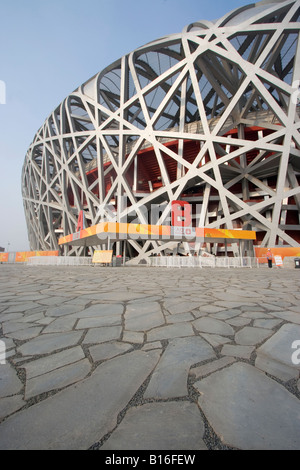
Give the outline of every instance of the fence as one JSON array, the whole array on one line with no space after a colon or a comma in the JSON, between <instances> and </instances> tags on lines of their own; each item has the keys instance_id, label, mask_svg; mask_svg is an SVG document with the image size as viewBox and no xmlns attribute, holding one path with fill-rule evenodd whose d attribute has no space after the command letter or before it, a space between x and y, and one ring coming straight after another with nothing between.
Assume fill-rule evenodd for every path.
<instances>
[{"instance_id":1,"label":"fence","mask_svg":"<svg viewBox=\"0 0 300 470\"><path fill-rule=\"evenodd\" d=\"M31 257L27 260L27 266L51 266L49 265L58 266L87 266L92 264L92 257L64 256L37 256Z\"/></svg>"},{"instance_id":2,"label":"fence","mask_svg":"<svg viewBox=\"0 0 300 470\"><path fill-rule=\"evenodd\" d=\"M155 267L181 268L188 267L198 268L209 267L213 268L222 267L228 268L235 267L235 268L246 267L251 268L256 267L260 267L259 263L257 258L253 257L213 257L173 256L158 256L156 257L150 257L149 259L148 266Z\"/></svg>"},{"instance_id":3,"label":"fence","mask_svg":"<svg viewBox=\"0 0 300 470\"><path fill-rule=\"evenodd\" d=\"M37 256L28 258L27 263L25 263L29 266L91 266L95 266L95 264L92 257L63 256ZM115 267L119 267L123 265L123 258L119 258L113 257L111 263L108 263L108 266ZM127 258L124 260L126 261L129 259Z\"/></svg>"},{"instance_id":4,"label":"fence","mask_svg":"<svg viewBox=\"0 0 300 470\"><path fill-rule=\"evenodd\" d=\"M216 268L220 267L227 268L239 268L243 267L254 268L266 268L268 265L265 258L247 257L217 257L211 256L207 257L201 256L155 256L148 258L147 264L151 267L183 268L185 267L200 268L207 267ZM28 258L26 265L31 266L89 266L93 265L91 257L63 256L36 256ZM294 257L286 257L283 261L283 268L295 268ZM123 258L120 259L113 257L112 262L109 266L123 266ZM130 258L125 258L125 264L129 259ZM275 267L275 263L273 261L273 267Z\"/></svg>"}]
</instances>

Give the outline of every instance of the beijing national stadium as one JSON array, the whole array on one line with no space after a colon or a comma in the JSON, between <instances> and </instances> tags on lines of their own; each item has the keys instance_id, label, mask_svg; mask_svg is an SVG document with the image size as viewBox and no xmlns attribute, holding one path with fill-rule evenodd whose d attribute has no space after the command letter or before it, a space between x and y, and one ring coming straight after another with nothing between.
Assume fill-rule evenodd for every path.
<instances>
[{"instance_id":1,"label":"beijing national stadium","mask_svg":"<svg viewBox=\"0 0 300 470\"><path fill-rule=\"evenodd\" d=\"M37 132L27 152L22 173L22 193L31 250L56 250L68 256L91 256L95 250L109 248L137 262L146 262L149 257L168 253L225 256L254 256L255 248L300 248L300 90L300 0L275 1L271 0L243 6L214 21L199 20L185 27L182 32L165 36L134 50L108 66L76 89L52 112ZM175 236L172 224L182 229L181 238Z\"/></svg>"}]
</instances>

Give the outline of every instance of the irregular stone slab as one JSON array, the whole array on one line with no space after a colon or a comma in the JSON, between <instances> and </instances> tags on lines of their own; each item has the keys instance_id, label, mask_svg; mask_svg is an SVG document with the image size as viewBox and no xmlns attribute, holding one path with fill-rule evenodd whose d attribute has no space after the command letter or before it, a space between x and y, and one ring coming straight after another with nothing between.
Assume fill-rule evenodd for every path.
<instances>
[{"instance_id":1,"label":"irregular stone slab","mask_svg":"<svg viewBox=\"0 0 300 470\"><path fill-rule=\"evenodd\" d=\"M276 301L273 303L263 303L263 307L267 310L271 311L272 313L276 311L282 311L282 307L278 306L278 302ZM274 292L274 297L276 294L276 292Z\"/></svg>"},{"instance_id":2,"label":"irregular stone slab","mask_svg":"<svg viewBox=\"0 0 300 470\"><path fill-rule=\"evenodd\" d=\"M242 313L247 312L245 313L254 312L263 313L262 308L263 307L259 305L255 305L251 306L247 305L248 306L241 306L241 310L244 312ZM253 296L256 296L256 293L253 293Z\"/></svg>"},{"instance_id":3,"label":"irregular stone slab","mask_svg":"<svg viewBox=\"0 0 300 470\"><path fill-rule=\"evenodd\" d=\"M44 318L44 316L43 312L38 312L28 315L24 315L22 321L26 323L29 322L36 322Z\"/></svg>"},{"instance_id":4,"label":"irregular stone slab","mask_svg":"<svg viewBox=\"0 0 300 470\"><path fill-rule=\"evenodd\" d=\"M66 365L79 361L85 357L82 348L78 346L51 355L46 357L29 362L19 367L26 369L26 378L29 379L42 375L53 370L58 369Z\"/></svg>"},{"instance_id":5,"label":"irregular stone slab","mask_svg":"<svg viewBox=\"0 0 300 470\"><path fill-rule=\"evenodd\" d=\"M56 319L52 322L44 329L43 333L51 333L62 332L71 331L73 328L77 320L73 318L69 318L68 315L66 318L62 317L63 318L58 318Z\"/></svg>"},{"instance_id":6,"label":"irregular stone slab","mask_svg":"<svg viewBox=\"0 0 300 470\"><path fill-rule=\"evenodd\" d=\"M19 379L17 375L16 371L10 364L6 363L0 365L0 398L5 397L19 393L23 387L22 383Z\"/></svg>"},{"instance_id":7,"label":"irregular stone slab","mask_svg":"<svg viewBox=\"0 0 300 470\"><path fill-rule=\"evenodd\" d=\"M221 354L227 356L232 356L237 358L250 359L251 355L255 348L252 346L247 346L233 345L227 344L225 345L224 345L221 351Z\"/></svg>"},{"instance_id":8,"label":"irregular stone slab","mask_svg":"<svg viewBox=\"0 0 300 470\"><path fill-rule=\"evenodd\" d=\"M112 327L93 328L88 331L83 341L83 344L101 343L109 341L116 340L120 339L122 331L122 327L120 326L110 326Z\"/></svg>"},{"instance_id":9,"label":"irregular stone slab","mask_svg":"<svg viewBox=\"0 0 300 470\"><path fill-rule=\"evenodd\" d=\"M11 397L1 398L0 403L0 421L4 418L8 416L21 408L27 403L23 400L21 395L16 395Z\"/></svg>"},{"instance_id":10,"label":"irregular stone slab","mask_svg":"<svg viewBox=\"0 0 300 470\"><path fill-rule=\"evenodd\" d=\"M167 310L169 306L173 306L174 305L180 301L178 298L182 298L182 297L185 293L185 291L180 289L176 290L167 289L164 296L164 306Z\"/></svg>"},{"instance_id":11,"label":"irregular stone slab","mask_svg":"<svg viewBox=\"0 0 300 470\"><path fill-rule=\"evenodd\" d=\"M24 318L24 314L22 313L11 313L9 314L4 312L0 316L0 322L4 323L3 324L3 325L8 321L17 321Z\"/></svg>"},{"instance_id":12,"label":"irregular stone slab","mask_svg":"<svg viewBox=\"0 0 300 470\"><path fill-rule=\"evenodd\" d=\"M234 317L236 318L232 318L224 321L232 326L237 327L244 326L250 323L252 321L250 318Z\"/></svg>"},{"instance_id":13,"label":"irregular stone slab","mask_svg":"<svg viewBox=\"0 0 300 470\"><path fill-rule=\"evenodd\" d=\"M199 309L195 309L197 310L193 310L193 315L196 319L201 317L209 315L206 313L208 312L201 312L201 310Z\"/></svg>"},{"instance_id":14,"label":"irregular stone slab","mask_svg":"<svg viewBox=\"0 0 300 470\"><path fill-rule=\"evenodd\" d=\"M200 366L190 369L190 375L193 375L197 378L203 377L209 375L214 372L223 368L235 362L236 360L235 358L229 357L223 357L223 358L216 360L215 360L204 365Z\"/></svg>"},{"instance_id":15,"label":"irregular stone slab","mask_svg":"<svg viewBox=\"0 0 300 470\"><path fill-rule=\"evenodd\" d=\"M179 337L190 336L194 336L194 332L191 324L187 323L178 323L156 328L147 333L147 341L150 342L159 340Z\"/></svg>"},{"instance_id":16,"label":"irregular stone slab","mask_svg":"<svg viewBox=\"0 0 300 470\"><path fill-rule=\"evenodd\" d=\"M192 311L192 310L200 307L201 303L202 302L192 302L187 300L183 302L178 301L174 304L169 306L167 302L165 302L165 307L172 315L175 314L179 314L188 312Z\"/></svg>"},{"instance_id":17,"label":"irregular stone slab","mask_svg":"<svg viewBox=\"0 0 300 470\"><path fill-rule=\"evenodd\" d=\"M65 366L37 377L35 377L26 381L25 394L25 398L26 400L35 396L39 394L53 390L62 388L84 379L87 376L91 369L91 365L87 358L80 361L72 364L70 364Z\"/></svg>"},{"instance_id":18,"label":"irregular stone slab","mask_svg":"<svg viewBox=\"0 0 300 470\"><path fill-rule=\"evenodd\" d=\"M240 295L236 292L239 292L235 290L236 291L228 292L218 292L214 291L213 296L214 294L214 297L220 300L228 301L232 301L234 299L235 302L240 302L240 304L244 304L249 302L252 303L253 299L253 297ZM263 298L257 294L256 294L256 299L259 298Z\"/></svg>"},{"instance_id":19,"label":"irregular stone slab","mask_svg":"<svg viewBox=\"0 0 300 470\"><path fill-rule=\"evenodd\" d=\"M150 403L137 407L129 409L125 417L118 427L104 444L100 450L179 450L207 450L206 446L202 439L204 434L204 424L198 409L197 405L187 402L171 402L167 403Z\"/></svg>"},{"instance_id":20,"label":"irregular stone slab","mask_svg":"<svg viewBox=\"0 0 300 470\"><path fill-rule=\"evenodd\" d=\"M213 303L215 304L213 305L220 306L221 306L223 311L226 308L230 309L243 308L243 305L245 308L251 306L255 306L255 303L251 302L245 302L229 301L221 301L223 302L218 301ZM231 297L234 298L234 296Z\"/></svg>"},{"instance_id":21,"label":"irregular stone slab","mask_svg":"<svg viewBox=\"0 0 300 470\"><path fill-rule=\"evenodd\" d=\"M96 292L98 291L97 287L95 287L95 291L91 291L87 293L87 289L81 291L76 289L76 294L81 294L80 297L81 303L87 304L94 301L99 301L104 300L103 297L103 293ZM70 300L69 302L74 303L74 300Z\"/></svg>"},{"instance_id":22,"label":"irregular stone slab","mask_svg":"<svg viewBox=\"0 0 300 470\"><path fill-rule=\"evenodd\" d=\"M89 317L102 317L121 316L123 313L123 305L121 304L94 304L84 310L81 309L81 311L77 313L73 314L75 318L81 318L83 319Z\"/></svg>"},{"instance_id":23,"label":"irregular stone slab","mask_svg":"<svg viewBox=\"0 0 300 470\"><path fill-rule=\"evenodd\" d=\"M113 315L111 316L98 317L84 318L79 320L76 327L76 330L83 329L98 327L104 327L120 325L122 324L122 320L121 315Z\"/></svg>"},{"instance_id":24,"label":"irregular stone slab","mask_svg":"<svg viewBox=\"0 0 300 470\"><path fill-rule=\"evenodd\" d=\"M19 294L26 293L26 295L31 292L36 292L46 288L48 286L44 284L39 284L35 282L29 283L27 278L28 274L27 274L22 278L22 282L21 284L16 286L15 290L16 294Z\"/></svg>"},{"instance_id":25,"label":"irregular stone slab","mask_svg":"<svg viewBox=\"0 0 300 470\"><path fill-rule=\"evenodd\" d=\"M39 335L40 332L42 331L43 327L29 327L31 328L27 328L10 333L6 333L7 337L12 338L18 340L26 340L31 339Z\"/></svg>"},{"instance_id":26,"label":"irregular stone slab","mask_svg":"<svg viewBox=\"0 0 300 470\"><path fill-rule=\"evenodd\" d=\"M67 304L65 305L63 304L57 307L47 308L46 315L52 317L57 317L74 314L77 312L82 311L82 306L80 303L79 305Z\"/></svg>"},{"instance_id":27,"label":"irregular stone slab","mask_svg":"<svg viewBox=\"0 0 300 470\"><path fill-rule=\"evenodd\" d=\"M33 308L29 310L26 310L26 312L24 312L24 315L23 320L27 320L25 319L30 317L29 316L40 314L40 317L44 316L44 309L41 309L41 306L36 306L36 308Z\"/></svg>"},{"instance_id":28,"label":"irregular stone slab","mask_svg":"<svg viewBox=\"0 0 300 470\"><path fill-rule=\"evenodd\" d=\"M283 320L285 320L289 322L294 323L299 325L300 323L300 315L299 311L298 313L287 310L285 311L272 311L272 315Z\"/></svg>"},{"instance_id":29,"label":"irregular stone slab","mask_svg":"<svg viewBox=\"0 0 300 470\"><path fill-rule=\"evenodd\" d=\"M281 323L282 320L280 319L258 319L253 322L254 327L259 327L268 329L272 329L276 326Z\"/></svg>"},{"instance_id":30,"label":"irregular stone slab","mask_svg":"<svg viewBox=\"0 0 300 470\"><path fill-rule=\"evenodd\" d=\"M146 343L142 348L142 350L146 351L156 349L162 349L162 345L160 341L155 341L157 342L150 343Z\"/></svg>"},{"instance_id":31,"label":"irregular stone slab","mask_svg":"<svg viewBox=\"0 0 300 470\"><path fill-rule=\"evenodd\" d=\"M292 355L295 350L291 348L293 342L300 339L300 326L293 324L284 324L276 333L259 348L257 350L257 357L255 362L255 366L274 376L279 378L284 381L299 377L299 373L300 365L294 365L292 361Z\"/></svg>"},{"instance_id":32,"label":"irregular stone slab","mask_svg":"<svg viewBox=\"0 0 300 470\"><path fill-rule=\"evenodd\" d=\"M230 339L226 337L214 334L211 334L201 333L201 337L202 337L210 344L214 347L217 347L221 345L232 341Z\"/></svg>"},{"instance_id":33,"label":"irregular stone slab","mask_svg":"<svg viewBox=\"0 0 300 470\"><path fill-rule=\"evenodd\" d=\"M147 302L147 303L153 301L158 301L162 299L162 296L157 295L152 295L148 297L147 297L145 293L145 297L135 299L128 302L130 304L136 303L140 303ZM153 293L155 294L155 292Z\"/></svg>"},{"instance_id":34,"label":"irregular stone slab","mask_svg":"<svg viewBox=\"0 0 300 470\"><path fill-rule=\"evenodd\" d=\"M246 326L241 330L236 333L235 338L235 342L240 345L255 345L260 343L274 333L269 330L261 328L250 327Z\"/></svg>"},{"instance_id":35,"label":"irregular stone slab","mask_svg":"<svg viewBox=\"0 0 300 470\"><path fill-rule=\"evenodd\" d=\"M273 317L268 313L255 311L248 311L250 312L245 312L240 316L252 319L269 319Z\"/></svg>"},{"instance_id":36,"label":"irregular stone slab","mask_svg":"<svg viewBox=\"0 0 300 470\"><path fill-rule=\"evenodd\" d=\"M160 354L156 351L147 352L139 351L134 351L101 364L90 376L81 382L62 391L51 397L12 416L0 424L0 449L53 450L85 450L98 441L106 434L114 429L117 423L117 417L152 371L158 360Z\"/></svg>"},{"instance_id":37,"label":"irregular stone slab","mask_svg":"<svg viewBox=\"0 0 300 470\"><path fill-rule=\"evenodd\" d=\"M9 321L2 324L2 326L3 334L6 335L10 333L14 332L28 328L28 324L25 323L21 321L16 322L14 321Z\"/></svg>"},{"instance_id":38,"label":"irregular stone slab","mask_svg":"<svg viewBox=\"0 0 300 470\"><path fill-rule=\"evenodd\" d=\"M131 304L127 306L125 314L125 329L132 331L146 331L164 324L165 322L164 317L162 313L160 305L156 302L151 302L147 303L143 303Z\"/></svg>"},{"instance_id":39,"label":"irregular stone slab","mask_svg":"<svg viewBox=\"0 0 300 470\"><path fill-rule=\"evenodd\" d=\"M300 302L294 301L293 302L294 305L288 308L288 310L292 311L293 312L299 313L300 309Z\"/></svg>"},{"instance_id":40,"label":"irregular stone slab","mask_svg":"<svg viewBox=\"0 0 300 470\"><path fill-rule=\"evenodd\" d=\"M31 309L33 309L38 305L34 302L22 302L22 301L17 305L11 306L4 312L7 313L24 312Z\"/></svg>"},{"instance_id":41,"label":"irregular stone slab","mask_svg":"<svg viewBox=\"0 0 300 470\"><path fill-rule=\"evenodd\" d=\"M152 376L144 395L145 398L166 398L186 396L188 394L187 385L187 380L190 367L194 364L202 361L216 357L212 348L206 341L199 337L189 337L187 338L176 338L170 342L160 360Z\"/></svg>"},{"instance_id":42,"label":"irregular stone slab","mask_svg":"<svg viewBox=\"0 0 300 470\"><path fill-rule=\"evenodd\" d=\"M46 326L50 324L50 323L54 321L54 318L52 317L45 317L42 319L35 322L38 324L40 324Z\"/></svg>"},{"instance_id":43,"label":"irregular stone slab","mask_svg":"<svg viewBox=\"0 0 300 470\"><path fill-rule=\"evenodd\" d=\"M34 355L45 354L50 353L56 350L66 348L73 346L78 343L82 335L82 332L75 332L71 331L73 332L61 333L43 334L38 337L31 340L16 349L24 356L29 355Z\"/></svg>"},{"instance_id":44,"label":"irregular stone slab","mask_svg":"<svg viewBox=\"0 0 300 470\"><path fill-rule=\"evenodd\" d=\"M293 305L289 302L281 300L277 300L276 302L276 306L282 307L283 308L287 308L292 306ZM277 289L281 289L281 286L279 285L278 284ZM291 300L290 298L289 300Z\"/></svg>"},{"instance_id":45,"label":"irregular stone slab","mask_svg":"<svg viewBox=\"0 0 300 470\"><path fill-rule=\"evenodd\" d=\"M300 434L300 401L282 386L251 365L243 363L236 363L194 384L195 388L200 392L199 405L215 431L225 444L243 450L299 450Z\"/></svg>"},{"instance_id":46,"label":"irregular stone slab","mask_svg":"<svg viewBox=\"0 0 300 470\"><path fill-rule=\"evenodd\" d=\"M104 292L101 296L101 300L109 300L107 301L116 300L122 302L133 300L139 298L144 298L146 294L141 293L124 291L115 291L111 292ZM140 279L136 281L140 281Z\"/></svg>"},{"instance_id":47,"label":"irregular stone slab","mask_svg":"<svg viewBox=\"0 0 300 470\"><path fill-rule=\"evenodd\" d=\"M94 362L101 361L112 358L119 355L129 351L132 347L131 345L124 343L114 341L114 342L103 343L90 347L89 350L90 353Z\"/></svg>"},{"instance_id":48,"label":"irregular stone slab","mask_svg":"<svg viewBox=\"0 0 300 470\"><path fill-rule=\"evenodd\" d=\"M22 293L20 293L14 298L18 299L20 296L20 298L23 302L24 300L29 301L29 300L36 301L47 299L47 296L41 294L35 293L37 294L28 294L24 292Z\"/></svg>"},{"instance_id":49,"label":"irregular stone slab","mask_svg":"<svg viewBox=\"0 0 300 470\"><path fill-rule=\"evenodd\" d=\"M193 321L194 320L194 316L190 313L182 313L180 314L171 314L166 316L166 320L168 324L176 323L181 322Z\"/></svg>"},{"instance_id":50,"label":"irregular stone slab","mask_svg":"<svg viewBox=\"0 0 300 470\"><path fill-rule=\"evenodd\" d=\"M203 313L205 313L204 312L208 314L212 313L216 313L224 310L224 307L217 306L215 305L210 304L206 305L201 305L200 308L200 312Z\"/></svg>"},{"instance_id":51,"label":"irregular stone slab","mask_svg":"<svg viewBox=\"0 0 300 470\"><path fill-rule=\"evenodd\" d=\"M202 317L193 322L194 327L200 332L210 333L222 335L226 336L230 336L234 335L234 331L232 327L226 323L220 320L210 317Z\"/></svg>"},{"instance_id":52,"label":"irregular stone slab","mask_svg":"<svg viewBox=\"0 0 300 470\"><path fill-rule=\"evenodd\" d=\"M58 306L68 299L65 298L67 297L61 296L50 296L52 297L45 298L38 301L38 303L42 305L43 306L50 306L58 305Z\"/></svg>"},{"instance_id":53,"label":"irregular stone slab","mask_svg":"<svg viewBox=\"0 0 300 470\"><path fill-rule=\"evenodd\" d=\"M241 314L241 311L238 309L231 309L227 310L221 311L217 313L213 313L212 316L213 317L220 320L226 320L237 316Z\"/></svg>"},{"instance_id":54,"label":"irregular stone slab","mask_svg":"<svg viewBox=\"0 0 300 470\"><path fill-rule=\"evenodd\" d=\"M122 341L125 342L137 344L143 344L144 342L144 333L140 332L124 331Z\"/></svg>"},{"instance_id":55,"label":"irregular stone slab","mask_svg":"<svg viewBox=\"0 0 300 470\"><path fill-rule=\"evenodd\" d=\"M83 296L78 296L80 297L73 297L69 300L65 301L63 305L66 306L81 306L82 309L86 304L90 302L90 300L87 301ZM77 290L76 293L77 295Z\"/></svg>"}]
</instances>

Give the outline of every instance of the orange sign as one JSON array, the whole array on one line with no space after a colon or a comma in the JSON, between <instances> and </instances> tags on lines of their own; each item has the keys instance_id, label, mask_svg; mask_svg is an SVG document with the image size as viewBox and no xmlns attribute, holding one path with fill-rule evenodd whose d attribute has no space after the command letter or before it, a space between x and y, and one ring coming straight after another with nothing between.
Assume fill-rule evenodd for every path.
<instances>
[{"instance_id":1,"label":"orange sign","mask_svg":"<svg viewBox=\"0 0 300 470\"><path fill-rule=\"evenodd\" d=\"M0 260L1 264L3 262L8 262L8 254L7 252L5 253L0 253Z\"/></svg>"},{"instance_id":2,"label":"orange sign","mask_svg":"<svg viewBox=\"0 0 300 470\"><path fill-rule=\"evenodd\" d=\"M274 258L276 266L283 266L282 257L277 255L274 257Z\"/></svg>"},{"instance_id":3,"label":"orange sign","mask_svg":"<svg viewBox=\"0 0 300 470\"><path fill-rule=\"evenodd\" d=\"M96 250L94 253L92 261L92 263L103 263L107 264L111 263L113 251L111 250Z\"/></svg>"}]
</instances>

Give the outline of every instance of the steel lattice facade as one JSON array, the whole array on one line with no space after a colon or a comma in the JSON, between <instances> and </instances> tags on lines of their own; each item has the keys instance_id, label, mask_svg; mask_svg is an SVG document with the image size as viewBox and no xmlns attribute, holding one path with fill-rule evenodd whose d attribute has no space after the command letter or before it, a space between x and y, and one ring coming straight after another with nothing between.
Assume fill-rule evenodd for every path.
<instances>
[{"instance_id":1,"label":"steel lattice facade","mask_svg":"<svg viewBox=\"0 0 300 470\"><path fill-rule=\"evenodd\" d=\"M239 8L215 22L200 21L190 25L179 34L170 35L152 42L123 57L93 77L68 96L53 112L38 131L26 155L22 176L22 190L31 250L58 250L58 236L75 232L79 213L82 209L88 226L108 219L108 207L113 208L116 221L139 219L141 223L149 222L143 208L159 203L162 209L157 223L163 224L170 215L170 202L176 200L184 200L201 209L193 219L193 225L216 228L256 230L258 246L300 246L300 130L299 107L300 51L299 47L300 1L266 1ZM129 250L140 257L149 251L161 250L163 245L149 241L141 243L130 239ZM83 247L73 247L69 254L83 254Z\"/></svg>"}]
</instances>

